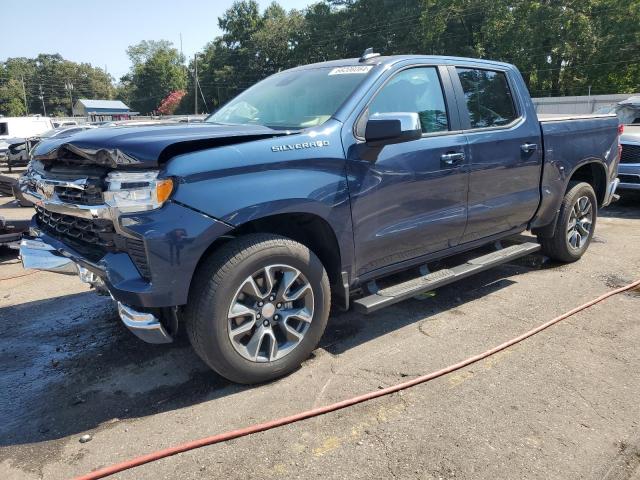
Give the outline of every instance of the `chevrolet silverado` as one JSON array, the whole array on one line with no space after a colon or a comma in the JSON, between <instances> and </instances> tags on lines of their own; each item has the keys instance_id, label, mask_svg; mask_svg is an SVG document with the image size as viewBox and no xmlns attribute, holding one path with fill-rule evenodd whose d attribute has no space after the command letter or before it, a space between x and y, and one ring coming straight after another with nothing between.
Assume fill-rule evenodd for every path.
<instances>
[{"instance_id":1,"label":"chevrolet silverado","mask_svg":"<svg viewBox=\"0 0 640 480\"><path fill-rule=\"evenodd\" d=\"M196 353L216 372L236 382L253 383L275 378L297 369L319 342L327 323L331 304L368 313L538 250L560 263L578 260L586 251L594 233L598 211L615 197L619 156L619 126L615 116L582 116L567 118L538 119L521 73L511 64L475 59L419 55L381 56L368 50L362 57L302 66L274 74L238 95L200 124L98 128L69 138L43 141L36 148L20 189L37 209L28 234L20 244L24 267L74 274L115 299L122 322L143 340L156 343L170 342L183 324ZM486 250L457 265L433 270L434 262L482 247ZM530 230L538 240L510 244L504 240Z\"/></svg>"}]
</instances>

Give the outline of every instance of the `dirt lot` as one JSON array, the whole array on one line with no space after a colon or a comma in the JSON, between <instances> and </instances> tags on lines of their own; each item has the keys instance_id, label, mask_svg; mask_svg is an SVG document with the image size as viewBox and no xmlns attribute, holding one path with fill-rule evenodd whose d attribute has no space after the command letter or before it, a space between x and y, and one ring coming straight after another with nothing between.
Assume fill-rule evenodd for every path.
<instances>
[{"instance_id":1,"label":"dirt lot","mask_svg":"<svg viewBox=\"0 0 640 480\"><path fill-rule=\"evenodd\" d=\"M605 210L589 253L578 264L557 265L535 255L437 291L433 298L414 299L367 317L352 312L333 315L321 346L299 371L282 380L253 388L233 385L207 370L182 339L168 347L142 344L120 324L112 300L90 292L77 278L39 272L13 279L7 277L24 274L13 251L0 251L0 479L68 478L111 463L181 442L307 409L398 382L440 368L506 340L616 286L640 278L640 198L633 197ZM640 293L631 292L613 298L487 360L413 389L308 421L169 458L116 476L125 479L263 478L572 479L640 479ZM25 215L20 211L4 207L0 215ZM85 432L93 436L89 443L78 442Z\"/></svg>"}]
</instances>

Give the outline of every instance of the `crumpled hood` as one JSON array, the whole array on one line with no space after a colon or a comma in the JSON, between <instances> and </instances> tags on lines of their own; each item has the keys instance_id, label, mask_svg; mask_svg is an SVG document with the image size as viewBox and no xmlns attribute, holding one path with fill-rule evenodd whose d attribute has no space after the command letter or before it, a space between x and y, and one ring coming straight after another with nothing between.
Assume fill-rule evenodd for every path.
<instances>
[{"instance_id":1,"label":"crumpled hood","mask_svg":"<svg viewBox=\"0 0 640 480\"><path fill-rule=\"evenodd\" d=\"M265 138L280 136L292 133L280 131L257 125L222 125L201 123L199 124L162 124L155 126L126 126L91 129L68 138L44 140L39 143L33 151L33 158L44 162L59 161L74 163L99 165L114 168L151 168L156 167L176 155L189 152Z\"/></svg>"}]
</instances>

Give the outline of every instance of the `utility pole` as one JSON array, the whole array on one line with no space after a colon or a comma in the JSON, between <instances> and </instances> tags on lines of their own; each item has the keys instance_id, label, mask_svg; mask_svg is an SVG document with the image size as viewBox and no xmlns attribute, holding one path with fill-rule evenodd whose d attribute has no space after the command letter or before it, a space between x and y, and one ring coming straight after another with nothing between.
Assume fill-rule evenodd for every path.
<instances>
[{"instance_id":1,"label":"utility pole","mask_svg":"<svg viewBox=\"0 0 640 480\"><path fill-rule=\"evenodd\" d=\"M28 105L27 101L25 84L24 80L24 76L22 74L21 79L23 92L23 96L25 108L25 115L28 115L29 113L28 109Z\"/></svg>"},{"instance_id":2,"label":"utility pole","mask_svg":"<svg viewBox=\"0 0 640 480\"><path fill-rule=\"evenodd\" d=\"M197 54L198 53L194 54L195 73L194 90L194 114L197 115L198 113L198 75L197 58Z\"/></svg>"},{"instance_id":3,"label":"utility pole","mask_svg":"<svg viewBox=\"0 0 640 480\"><path fill-rule=\"evenodd\" d=\"M41 83L39 86L39 97L42 102L43 112L43 113L45 117L47 116L45 103L42 85Z\"/></svg>"},{"instance_id":4,"label":"utility pole","mask_svg":"<svg viewBox=\"0 0 640 480\"><path fill-rule=\"evenodd\" d=\"M70 102L71 117L73 117L73 107L72 92L74 88L73 84L69 81L66 81L65 84L65 89L69 92Z\"/></svg>"}]
</instances>

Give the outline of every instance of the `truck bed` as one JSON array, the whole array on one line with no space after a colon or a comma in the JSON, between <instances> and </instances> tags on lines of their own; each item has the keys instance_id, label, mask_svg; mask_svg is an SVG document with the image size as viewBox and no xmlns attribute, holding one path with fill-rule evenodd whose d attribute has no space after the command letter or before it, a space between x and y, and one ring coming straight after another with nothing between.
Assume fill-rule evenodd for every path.
<instances>
[{"instance_id":1,"label":"truck bed","mask_svg":"<svg viewBox=\"0 0 640 480\"><path fill-rule=\"evenodd\" d=\"M538 118L540 122L548 122L570 120L577 120L599 118L614 118L617 116L613 114L538 114Z\"/></svg>"},{"instance_id":2,"label":"truck bed","mask_svg":"<svg viewBox=\"0 0 640 480\"><path fill-rule=\"evenodd\" d=\"M541 115L539 119L544 149L544 157L541 188L541 203L532 227L552 224L558 210L569 180L575 171L583 165L593 164L588 168L596 168L595 174L599 180L595 189L602 206L609 202L610 195L608 189L608 179L615 178L618 131L618 118L614 115Z\"/></svg>"}]
</instances>

